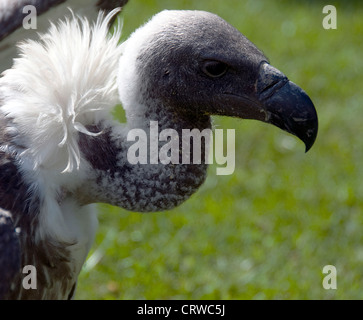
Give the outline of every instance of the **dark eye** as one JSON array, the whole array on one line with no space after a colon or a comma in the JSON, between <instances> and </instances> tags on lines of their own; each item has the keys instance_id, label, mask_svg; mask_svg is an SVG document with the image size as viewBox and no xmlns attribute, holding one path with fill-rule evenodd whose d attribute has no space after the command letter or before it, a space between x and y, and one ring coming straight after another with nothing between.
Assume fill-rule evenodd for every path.
<instances>
[{"instance_id":1,"label":"dark eye","mask_svg":"<svg viewBox=\"0 0 363 320\"><path fill-rule=\"evenodd\" d=\"M205 61L202 67L202 71L207 75L210 77L215 78L223 76L226 72L229 66L222 62L213 60L207 60L209 61Z\"/></svg>"}]
</instances>

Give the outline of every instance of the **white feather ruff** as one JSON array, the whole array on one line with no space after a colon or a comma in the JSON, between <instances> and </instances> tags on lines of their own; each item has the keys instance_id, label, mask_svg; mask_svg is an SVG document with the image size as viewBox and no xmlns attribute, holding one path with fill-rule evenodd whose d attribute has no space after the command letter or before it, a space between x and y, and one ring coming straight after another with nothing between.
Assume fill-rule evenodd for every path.
<instances>
[{"instance_id":1,"label":"white feather ruff","mask_svg":"<svg viewBox=\"0 0 363 320\"><path fill-rule=\"evenodd\" d=\"M57 25L52 24L50 30L45 34L40 36L39 42L29 40L19 44L20 57L14 60L14 64L12 68L5 71L0 79L0 94L2 98L0 110L10 121L12 127L8 129L18 133L16 143L25 147L23 151L16 150L22 160L26 160L27 164L34 170L41 168L50 169L54 172L71 172L79 168L81 158L78 143L78 131L93 136L84 126L96 123L103 119L108 119L110 110L117 102L117 87L116 80L118 65L121 54L121 48L118 44L120 38L121 28L115 31L111 37L108 33L108 25L111 19L120 10L116 9L105 17L101 13L95 24L91 26L87 20L74 17L61 22Z\"/></svg>"}]
</instances>

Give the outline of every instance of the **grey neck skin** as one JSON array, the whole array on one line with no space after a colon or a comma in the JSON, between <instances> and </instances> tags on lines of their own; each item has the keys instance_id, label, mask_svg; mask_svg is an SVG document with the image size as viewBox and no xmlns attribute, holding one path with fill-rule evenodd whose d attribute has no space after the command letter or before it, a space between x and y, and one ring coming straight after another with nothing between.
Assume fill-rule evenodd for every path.
<instances>
[{"instance_id":1,"label":"grey neck skin","mask_svg":"<svg viewBox=\"0 0 363 320\"><path fill-rule=\"evenodd\" d=\"M149 135L150 121L158 121L159 133L164 129L173 129L177 131L179 136L179 157L181 162L181 145L182 129L197 129L201 131L206 128L211 128L211 118L206 115L202 116L185 112L178 112L154 102L154 107L140 107L131 114L127 112L128 124L114 127L100 125L91 127L88 129L95 132L104 131L101 135L94 137L81 134L79 141L81 150L93 169L94 174L90 181L86 182L83 193L79 195L83 203L104 202L124 208L131 211L148 212L167 210L174 208L189 198L203 183L207 174L207 164L203 162L205 151L202 147L202 164L153 164L130 164L127 158L127 153L130 146L136 142L127 142L127 134L132 127L142 129ZM168 142L159 142L159 151L162 146ZM191 160L193 149L191 144Z\"/></svg>"}]
</instances>

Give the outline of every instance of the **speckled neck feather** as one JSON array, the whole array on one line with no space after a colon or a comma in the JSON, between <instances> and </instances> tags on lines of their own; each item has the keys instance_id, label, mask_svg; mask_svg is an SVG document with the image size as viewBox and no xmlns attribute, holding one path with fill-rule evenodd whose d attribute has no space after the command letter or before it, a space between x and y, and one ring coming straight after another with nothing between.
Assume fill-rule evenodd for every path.
<instances>
[{"instance_id":1,"label":"speckled neck feather","mask_svg":"<svg viewBox=\"0 0 363 320\"><path fill-rule=\"evenodd\" d=\"M95 174L93 178L95 182L90 184L92 188L87 190L87 194L82 197L86 202L97 201L110 203L132 211L149 212L171 209L180 204L191 196L205 180L207 172L207 164L181 164L181 138L180 141L180 164L130 164L127 158L127 150L133 142L127 142L126 138L128 130L138 124L137 128L144 129L148 134L150 121L158 121L159 127L159 132L165 129L175 129L181 137L183 129L197 129L201 130L211 127L210 116L197 116L190 114L176 113L161 105L148 106L147 112L138 116L132 124L109 127L101 124L88 129L97 132L105 132L98 136L81 135L79 140L81 150L94 169ZM165 142L159 142L159 150ZM193 155L193 147L191 143L191 159ZM204 159L204 148L202 148L202 159Z\"/></svg>"}]
</instances>

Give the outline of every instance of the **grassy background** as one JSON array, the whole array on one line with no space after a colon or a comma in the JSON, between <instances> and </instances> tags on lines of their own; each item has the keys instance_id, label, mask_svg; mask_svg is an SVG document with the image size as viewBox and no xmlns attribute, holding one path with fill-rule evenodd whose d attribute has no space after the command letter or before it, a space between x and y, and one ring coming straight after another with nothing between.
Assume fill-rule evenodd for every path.
<instances>
[{"instance_id":1,"label":"grassy background","mask_svg":"<svg viewBox=\"0 0 363 320\"><path fill-rule=\"evenodd\" d=\"M80 276L76 298L81 299L357 299L363 298L363 169L361 163L363 156L362 122L363 20L363 6L357 1L333 1L338 13L338 30L325 30L322 26L324 1L202 0L130 0L123 13L125 37L155 13L164 9L199 9L217 13L241 31L268 56L272 64L282 71L309 94L317 109L320 123L318 139L311 151L305 155L302 142L274 127L257 122L215 117L214 121L219 128L236 128L236 170L232 176L216 176L214 166L210 167L208 180L193 197L181 206L169 212L149 214L133 213L106 205L100 205L100 226L95 245ZM324 290L322 268L330 263L337 267L337 290Z\"/></svg>"}]
</instances>

